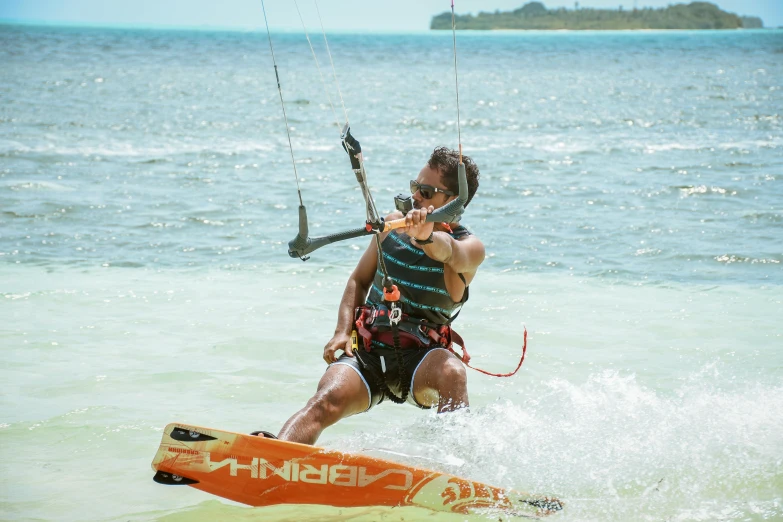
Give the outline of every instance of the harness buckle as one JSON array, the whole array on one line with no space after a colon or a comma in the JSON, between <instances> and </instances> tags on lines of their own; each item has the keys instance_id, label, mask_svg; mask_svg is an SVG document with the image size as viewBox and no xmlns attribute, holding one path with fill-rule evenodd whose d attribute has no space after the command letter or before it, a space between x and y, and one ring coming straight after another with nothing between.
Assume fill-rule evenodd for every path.
<instances>
[{"instance_id":1,"label":"harness buckle","mask_svg":"<svg viewBox=\"0 0 783 522\"><path fill-rule=\"evenodd\" d=\"M396 325L399 323L402 318L402 310L396 304L392 303L392 307L389 316L390 323Z\"/></svg>"}]
</instances>

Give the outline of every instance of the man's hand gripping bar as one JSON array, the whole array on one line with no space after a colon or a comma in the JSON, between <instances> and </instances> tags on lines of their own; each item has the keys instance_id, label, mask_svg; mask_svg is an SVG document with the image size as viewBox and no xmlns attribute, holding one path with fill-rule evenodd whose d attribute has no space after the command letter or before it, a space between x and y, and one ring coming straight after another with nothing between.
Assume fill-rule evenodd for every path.
<instances>
[{"instance_id":1,"label":"man's hand gripping bar","mask_svg":"<svg viewBox=\"0 0 783 522\"><path fill-rule=\"evenodd\" d=\"M464 163L458 163L458 170L459 193L457 198L427 215L425 222L455 223L459 221L464 211L464 206L468 198L468 192L466 175L466 171ZM405 218L384 222L382 228L378 231L385 232L406 226Z\"/></svg>"}]
</instances>

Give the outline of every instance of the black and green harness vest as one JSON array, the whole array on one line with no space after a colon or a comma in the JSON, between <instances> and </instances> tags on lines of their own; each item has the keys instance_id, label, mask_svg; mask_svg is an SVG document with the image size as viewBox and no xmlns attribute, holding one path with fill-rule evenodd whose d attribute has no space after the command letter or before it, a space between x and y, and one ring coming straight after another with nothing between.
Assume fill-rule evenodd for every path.
<instances>
[{"instance_id":1,"label":"black and green harness vest","mask_svg":"<svg viewBox=\"0 0 783 522\"><path fill-rule=\"evenodd\" d=\"M424 251L412 244L411 237L402 232L391 231L381 245L387 271L401 293L399 303L403 313L436 325L450 324L468 298L468 290L467 285L461 302L454 302L446 288L444 274L444 264L428 257ZM383 304L383 276L379 268L376 272L372 286L366 301L367 305ZM449 235L456 239L471 234L465 227L457 225Z\"/></svg>"}]
</instances>

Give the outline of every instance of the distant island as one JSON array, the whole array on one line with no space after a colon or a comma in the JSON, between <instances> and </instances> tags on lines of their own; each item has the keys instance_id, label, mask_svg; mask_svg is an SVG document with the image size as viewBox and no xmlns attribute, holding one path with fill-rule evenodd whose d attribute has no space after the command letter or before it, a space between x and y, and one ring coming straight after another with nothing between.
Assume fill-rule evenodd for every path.
<instances>
[{"instance_id":1,"label":"distant island","mask_svg":"<svg viewBox=\"0 0 783 522\"><path fill-rule=\"evenodd\" d=\"M455 15L456 29L483 30L632 30L657 29L676 29L693 30L753 28L763 28L763 21L757 17L742 17L722 10L714 4L706 2L693 2L689 4L679 4L657 9L648 8L625 10L621 7L617 10L585 8L580 8L577 1L573 10L564 8L548 9L540 2L530 2L515 10L506 12L481 12L477 15ZM431 30L450 30L452 26L452 16L450 11L432 17Z\"/></svg>"}]
</instances>

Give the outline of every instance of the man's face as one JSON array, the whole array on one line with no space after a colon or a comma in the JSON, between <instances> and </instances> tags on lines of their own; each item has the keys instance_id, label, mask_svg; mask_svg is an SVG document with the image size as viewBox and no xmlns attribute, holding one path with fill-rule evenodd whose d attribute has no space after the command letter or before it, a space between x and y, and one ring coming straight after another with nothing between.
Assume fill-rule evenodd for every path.
<instances>
[{"instance_id":1,"label":"man's face","mask_svg":"<svg viewBox=\"0 0 783 522\"><path fill-rule=\"evenodd\" d=\"M426 186L412 194L413 205L415 209L425 208L431 205L437 208L441 207L456 197L447 195L440 191L448 191L443 183L440 171L425 165L418 175L415 181L422 185ZM429 192L430 198L425 198L423 192ZM426 190L430 187L439 190L438 192L431 190Z\"/></svg>"}]
</instances>

